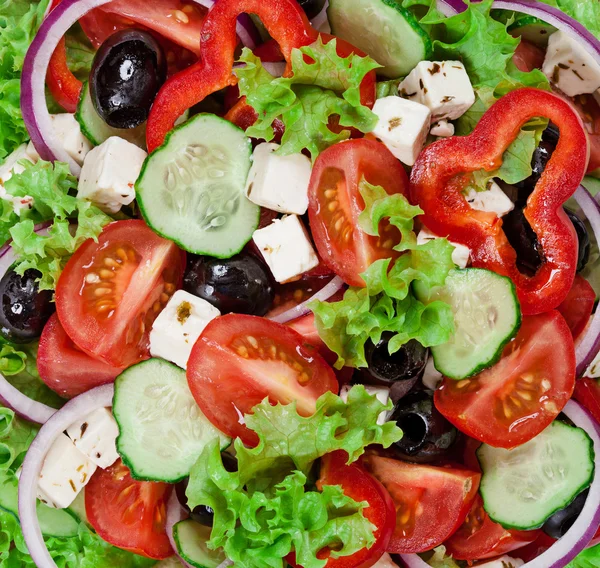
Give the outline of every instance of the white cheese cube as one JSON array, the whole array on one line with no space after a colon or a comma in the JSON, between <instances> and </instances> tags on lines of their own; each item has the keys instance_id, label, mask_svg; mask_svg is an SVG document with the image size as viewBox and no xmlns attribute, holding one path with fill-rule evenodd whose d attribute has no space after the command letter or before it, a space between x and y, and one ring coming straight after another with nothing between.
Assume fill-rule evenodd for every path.
<instances>
[{"instance_id":1,"label":"white cheese cube","mask_svg":"<svg viewBox=\"0 0 600 568\"><path fill-rule=\"evenodd\" d=\"M50 498L40 488L38 483L38 485L36 488L36 498L41 502L47 505L51 502ZM19 480L22 472L22 467L23 466L19 467L15 473L15 475ZM52 506L54 505L50 505L48 506Z\"/></svg>"},{"instance_id":2,"label":"white cheese cube","mask_svg":"<svg viewBox=\"0 0 600 568\"><path fill-rule=\"evenodd\" d=\"M249 200L256 204L281 213L303 215L308 210L308 190L312 168L310 159L300 153L282 156L273 153L279 148L279 144L269 143L261 143L255 149L253 155L253 163L248 176L246 186L246 194Z\"/></svg>"},{"instance_id":3,"label":"white cheese cube","mask_svg":"<svg viewBox=\"0 0 600 568\"><path fill-rule=\"evenodd\" d=\"M431 114L428 108L424 105L395 96L389 96L376 100L373 111L379 119L375 128L372 132L390 151L395 157L408 166L413 166L425 143L430 124Z\"/></svg>"},{"instance_id":4,"label":"white cheese cube","mask_svg":"<svg viewBox=\"0 0 600 568\"><path fill-rule=\"evenodd\" d=\"M74 444L77 449L84 454L95 464L100 468L104 469L112 465L119 457L116 447L116 439L119 433L118 425L109 409L105 408L100 408L81 420L71 425L67 430L67 434Z\"/></svg>"},{"instance_id":5,"label":"white cheese cube","mask_svg":"<svg viewBox=\"0 0 600 568\"><path fill-rule=\"evenodd\" d=\"M22 160L28 160L33 162L27 153L27 144L24 143L18 147L7 157L0 167L0 186L2 185L11 178L13 174L19 174L23 172L24 168L18 162Z\"/></svg>"},{"instance_id":6,"label":"white cheese cube","mask_svg":"<svg viewBox=\"0 0 600 568\"><path fill-rule=\"evenodd\" d=\"M524 562L521 558L514 558L507 555L504 555L493 560L477 565L477 568L518 568L523 566Z\"/></svg>"},{"instance_id":7,"label":"white cheese cube","mask_svg":"<svg viewBox=\"0 0 600 568\"><path fill-rule=\"evenodd\" d=\"M57 508L66 508L71 504L77 495L88 482L96 469L96 465L77 449L69 437L64 434L60 434L47 453L39 478L39 488L50 500L45 504Z\"/></svg>"},{"instance_id":8,"label":"white cheese cube","mask_svg":"<svg viewBox=\"0 0 600 568\"><path fill-rule=\"evenodd\" d=\"M80 125L73 114L63 113L64 114L51 115L52 125L57 136L62 142L62 146L70 157L81 166L84 162L85 157L91 150L93 146L89 141L81 132Z\"/></svg>"},{"instance_id":9,"label":"white cheese cube","mask_svg":"<svg viewBox=\"0 0 600 568\"><path fill-rule=\"evenodd\" d=\"M440 384L444 376L435 368L434 363L433 357L430 356L428 360L421 379L423 385L430 390L436 390Z\"/></svg>"},{"instance_id":10,"label":"white cheese cube","mask_svg":"<svg viewBox=\"0 0 600 568\"><path fill-rule=\"evenodd\" d=\"M193 346L210 321L221 315L219 310L206 301L183 290L177 290L154 322L150 334L150 351L152 355L172 362L185 369Z\"/></svg>"},{"instance_id":11,"label":"white cheese cube","mask_svg":"<svg viewBox=\"0 0 600 568\"><path fill-rule=\"evenodd\" d=\"M439 137L450 137L454 135L455 129L454 125L446 120L441 120L433 125L430 131L431 135Z\"/></svg>"},{"instance_id":12,"label":"white cheese cube","mask_svg":"<svg viewBox=\"0 0 600 568\"><path fill-rule=\"evenodd\" d=\"M589 366L584 375L585 377L594 378L600 378L600 351Z\"/></svg>"},{"instance_id":13,"label":"white cheese cube","mask_svg":"<svg viewBox=\"0 0 600 568\"><path fill-rule=\"evenodd\" d=\"M398 565L393 561L391 557L388 553L384 553L378 561L371 568L398 568Z\"/></svg>"},{"instance_id":14,"label":"white cheese cube","mask_svg":"<svg viewBox=\"0 0 600 568\"><path fill-rule=\"evenodd\" d=\"M545 58L542 69L544 73L552 83L568 96L591 93L600 88L600 67L580 43L562 31L557 31L550 36Z\"/></svg>"},{"instance_id":15,"label":"white cheese cube","mask_svg":"<svg viewBox=\"0 0 600 568\"><path fill-rule=\"evenodd\" d=\"M452 255L453 262L460 268L465 268L468 264L470 256L470 249L464 245L450 241L449 242L454 248ZM423 226L423 227L417 236L417 244L424 244L428 241L439 237Z\"/></svg>"},{"instance_id":16,"label":"white cheese cube","mask_svg":"<svg viewBox=\"0 0 600 568\"><path fill-rule=\"evenodd\" d=\"M147 153L128 141L118 137L111 137L89 152L85 158L78 186L78 198L90 200L107 213L117 213L123 205L129 205L135 198L135 183L139 175Z\"/></svg>"},{"instance_id":17,"label":"white cheese cube","mask_svg":"<svg viewBox=\"0 0 600 568\"><path fill-rule=\"evenodd\" d=\"M432 111L432 121L436 122L442 119L454 120L458 118L470 108L475 101L475 95L469 78L463 64L459 61L443 61L439 62L421 61L399 85L399 92L401 96L425 105Z\"/></svg>"},{"instance_id":18,"label":"white cheese cube","mask_svg":"<svg viewBox=\"0 0 600 568\"><path fill-rule=\"evenodd\" d=\"M365 385L365 389L368 394L375 397L383 404L387 404L390 398L390 389L386 387L378 387ZM342 400L347 403L348 399L348 394L353 385L343 385L339 395ZM382 411L377 420L377 424L383 424L388 421L388 419L392 411Z\"/></svg>"},{"instance_id":19,"label":"white cheese cube","mask_svg":"<svg viewBox=\"0 0 600 568\"><path fill-rule=\"evenodd\" d=\"M277 282L287 282L314 268L319 264L319 260L303 225L299 218L295 215L289 215L280 220L276 220L270 225L254 232L253 239Z\"/></svg>"},{"instance_id":20,"label":"white cheese cube","mask_svg":"<svg viewBox=\"0 0 600 568\"><path fill-rule=\"evenodd\" d=\"M514 204L510 199L493 180L488 185L488 189L484 191L478 191L471 187L467 191L465 197L471 208L482 211L495 213L498 217L502 217L514 209Z\"/></svg>"}]
</instances>

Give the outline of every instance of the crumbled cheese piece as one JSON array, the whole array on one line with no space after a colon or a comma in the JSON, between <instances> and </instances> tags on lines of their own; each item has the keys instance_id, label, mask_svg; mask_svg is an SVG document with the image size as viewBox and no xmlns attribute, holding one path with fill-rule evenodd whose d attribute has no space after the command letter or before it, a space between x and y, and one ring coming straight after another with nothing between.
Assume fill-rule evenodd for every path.
<instances>
[{"instance_id":1,"label":"crumbled cheese piece","mask_svg":"<svg viewBox=\"0 0 600 568\"><path fill-rule=\"evenodd\" d=\"M478 191L471 187L467 191L465 197L471 208L482 211L495 213L498 217L502 217L514 209L514 204L510 199L494 181L491 181L488 186L488 189L484 191Z\"/></svg>"},{"instance_id":2,"label":"crumbled cheese piece","mask_svg":"<svg viewBox=\"0 0 600 568\"><path fill-rule=\"evenodd\" d=\"M441 120L434 124L431 129L430 132L431 135L439 137L450 137L454 135L455 129L454 125L446 120Z\"/></svg>"},{"instance_id":3,"label":"crumbled cheese piece","mask_svg":"<svg viewBox=\"0 0 600 568\"><path fill-rule=\"evenodd\" d=\"M109 409L105 408L101 408L93 412L82 420L71 425L67 430L67 434L74 444L77 449L84 454L95 464L100 468L104 469L112 465L119 457L116 447L116 439L119 433L118 425Z\"/></svg>"}]
</instances>

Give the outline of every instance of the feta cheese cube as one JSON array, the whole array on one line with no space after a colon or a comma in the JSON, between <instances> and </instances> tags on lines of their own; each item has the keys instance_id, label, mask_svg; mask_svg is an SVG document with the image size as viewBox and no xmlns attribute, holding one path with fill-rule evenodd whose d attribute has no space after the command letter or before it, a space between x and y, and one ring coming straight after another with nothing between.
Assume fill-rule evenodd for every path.
<instances>
[{"instance_id":1,"label":"feta cheese cube","mask_svg":"<svg viewBox=\"0 0 600 568\"><path fill-rule=\"evenodd\" d=\"M96 469L96 465L77 449L69 437L62 433L52 445L47 454L40 474L39 483L40 490L50 499L46 504L55 508L65 508L69 506L77 495L88 482Z\"/></svg>"},{"instance_id":2,"label":"feta cheese cube","mask_svg":"<svg viewBox=\"0 0 600 568\"><path fill-rule=\"evenodd\" d=\"M471 208L482 211L495 213L498 217L502 217L514 209L514 204L510 199L493 180L488 185L488 189L484 191L478 191L471 187L467 191L465 197Z\"/></svg>"},{"instance_id":3,"label":"feta cheese cube","mask_svg":"<svg viewBox=\"0 0 600 568\"><path fill-rule=\"evenodd\" d=\"M319 264L319 260L314 250L305 228L299 218L295 215L289 215L280 220L276 220L270 225L254 232L253 239L277 282L287 282L314 268Z\"/></svg>"},{"instance_id":4,"label":"feta cheese cube","mask_svg":"<svg viewBox=\"0 0 600 568\"><path fill-rule=\"evenodd\" d=\"M458 118L470 108L475 101L475 95L470 80L463 64L459 61L443 61L439 62L421 61L399 85L399 92L401 96L425 105L431 110L433 122L443 119L453 120Z\"/></svg>"},{"instance_id":5,"label":"feta cheese cube","mask_svg":"<svg viewBox=\"0 0 600 568\"><path fill-rule=\"evenodd\" d=\"M523 566L524 562L521 558L514 558L507 555L503 555L490 561L477 565L477 568L518 568Z\"/></svg>"},{"instance_id":6,"label":"feta cheese cube","mask_svg":"<svg viewBox=\"0 0 600 568\"><path fill-rule=\"evenodd\" d=\"M221 315L219 310L206 301L183 290L178 290L173 295L165 307L154 322L150 334L150 351L153 356L168 360L185 369L193 346L210 321Z\"/></svg>"},{"instance_id":7,"label":"feta cheese cube","mask_svg":"<svg viewBox=\"0 0 600 568\"><path fill-rule=\"evenodd\" d=\"M100 468L104 469L112 465L119 457L116 447L116 439L119 433L118 425L109 409L105 408L100 408L87 416L83 419L71 425L67 430L67 434L74 444L77 449L84 454L95 464Z\"/></svg>"},{"instance_id":8,"label":"feta cheese cube","mask_svg":"<svg viewBox=\"0 0 600 568\"><path fill-rule=\"evenodd\" d=\"M435 368L434 363L433 357L430 356L428 360L421 380L424 386L430 390L436 390L440 384L444 376Z\"/></svg>"},{"instance_id":9,"label":"feta cheese cube","mask_svg":"<svg viewBox=\"0 0 600 568\"><path fill-rule=\"evenodd\" d=\"M389 96L376 100L373 111L379 119L375 128L372 132L390 151L395 157L408 166L412 166L425 143L430 124L431 114L430 110L424 105L395 96Z\"/></svg>"},{"instance_id":10,"label":"feta cheese cube","mask_svg":"<svg viewBox=\"0 0 600 568\"><path fill-rule=\"evenodd\" d=\"M552 83L568 96L591 93L600 88L600 66L584 48L581 44L562 31L557 31L550 36L545 58L542 69L544 73Z\"/></svg>"},{"instance_id":11,"label":"feta cheese cube","mask_svg":"<svg viewBox=\"0 0 600 568\"><path fill-rule=\"evenodd\" d=\"M38 484L36 488L36 498L41 502L47 505L51 502L50 498L48 496L45 492L40 489L39 484ZM15 473L15 475L19 480L22 472L22 467L23 466L19 467ZM53 505L48 505L51 506Z\"/></svg>"},{"instance_id":12,"label":"feta cheese cube","mask_svg":"<svg viewBox=\"0 0 600 568\"><path fill-rule=\"evenodd\" d=\"M368 394L372 396L374 395L382 404L387 404L390 398L390 389L386 387L378 387L365 385L365 389ZM348 394L353 385L344 385L340 391L340 397L344 402L348 402ZM377 420L377 424L383 424L388 421L388 419L392 411L382 411Z\"/></svg>"},{"instance_id":13,"label":"feta cheese cube","mask_svg":"<svg viewBox=\"0 0 600 568\"><path fill-rule=\"evenodd\" d=\"M454 135L455 129L454 125L446 120L441 120L433 125L430 131L431 135L439 137L450 137Z\"/></svg>"},{"instance_id":14,"label":"feta cheese cube","mask_svg":"<svg viewBox=\"0 0 600 568\"><path fill-rule=\"evenodd\" d=\"M454 250L452 254L452 261L460 268L466 268L470 257L470 249L464 245L450 241L450 244L454 246ZM417 244L424 244L428 241L439 237L423 226L423 227L417 236Z\"/></svg>"},{"instance_id":15,"label":"feta cheese cube","mask_svg":"<svg viewBox=\"0 0 600 568\"><path fill-rule=\"evenodd\" d=\"M107 213L117 213L123 205L129 205L135 198L135 183L139 175L147 153L128 141L118 137L111 137L89 152L84 161L78 186L78 198L90 200Z\"/></svg>"},{"instance_id":16,"label":"feta cheese cube","mask_svg":"<svg viewBox=\"0 0 600 568\"><path fill-rule=\"evenodd\" d=\"M384 553L378 561L371 568L398 568L398 565L393 561L391 557L388 553Z\"/></svg>"},{"instance_id":17,"label":"feta cheese cube","mask_svg":"<svg viewBox=\"0 0 600 568\"><path fill-rule=\"evenodd\" d=\"M0 167L0 186L2 185L11 178L13 174L19 174L23 172L24 168L18 162L22 160L28 160L33 163L33 161L27 153L27 144L24 143L15 149L5 160Z\"/></svg>"},{"instance_id":18,"label":"feta cheese cube","mask_svg":"<svg viewBox=\"0 0 600 568\"><path fill-rule=\"evenodd\" d=\"M65 113L61 114L51 115L51 118L54 130L57 136L62 142L63 147L69 156L80 165L82 165L86 156L93 147L86 137L81 132L80 125L73 114Z\"/></svg>"},{"instance_id":19,"label":"feta cheese cube","mask_svg":"<svg viewBox=\"0 0 600 568\"><path fill-rule=\"evenodd\" d=\"M303 215L308 210L308 190L312 168L310 159L300 153L282 156L273 153L279 148L279 144L269 143L261 143L255 149L253 155L253 163L248 176L246 186L246 194L249 200L256 204L281 213Z\"/></svg>"}]
</instances>

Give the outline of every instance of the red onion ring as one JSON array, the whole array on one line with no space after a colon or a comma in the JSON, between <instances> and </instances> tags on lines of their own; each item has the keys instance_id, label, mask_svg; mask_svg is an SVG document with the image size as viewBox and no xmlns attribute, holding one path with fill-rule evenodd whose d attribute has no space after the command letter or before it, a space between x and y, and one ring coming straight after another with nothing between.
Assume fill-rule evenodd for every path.
<instances>
[{"instance_id":1,"label":"red onion ring","mask_svg":"<svg viewBox=\"0 0 600 568\"><path fill-rule=\"evenodd\" d=\"M326 301L342 288L344 284L343 280L339 276L335 276L329 283L311 297L303 302L284 312L272 317L267 318L278 323L286 323L296 319L310 312L309 304L315 300Z\"/></svg>"},{"instance_id":2,"label":"red onion ring","mask_svg":"<svg viewBox=\"0 0 600 568\"><path fill-rule=\"evenodd\" d=\"M114 387L111 383L95 388L80 395L70 401L60 410L55 413L42 427L33 441L25 457L19 482L18 499L19 516L25 542L30 555L38 568L57 568L45 544L39 524L36 511L36 488L45 457L52 444L62 432L75 422L82 419L96 409L112 406Z\"/></svg>"},{"instance_id":3,"label":"red onion ring","mask_svg":"<svg viewBox=\"0 0 600 568\"><path fill-rule=\"evenodd\" d=\"M65 151L60 140L54 131L45 98L45 78L50 59L58 43L70 27L91 10L106 4L112 0L64 0L50 12L41 25L27 52L23 67L21 82L21 108L24 121L34 146L42 159L49 161L59 161L66 162L75 176L80 174L81 168ZM238 33L245 44L251 47L256 45L253 29L259 35L247 14L238 21ZM194 0L199 5L211 7L215 0Z\"/></svg>"},{"instance_id":4,"label":"red onion ring","mask_svg":"<svg viewBox=\"0 0 600 568\"><path fill-rule=\"evenodd\" d=\"M329 4L329 0L326 0L322 10L311 20L311 24L313 28L317 29L319 31L324 31L320 28L325 24L329 24L327 11ZM324 30L330 33L330 31Z\"/></svg>"},{"instance_id":5,"label":"red onion ring","mask_svg":"<svg viewBox=\"0 0 600 568\"><path fill-rule=\"evenodd\" d=\"M177 554L177 548L173 533L173 529L174 525L188 517L187 516L183 508L179 502L176 491L172 491L167 505L166 528L167 535L172 548L177 558L181 564L187 568L194 568Z\"/></svg>"},{"instance_id":6,"label":"red onion ring","mask_svg":"<svg viewBox=\"0 0 600 568\"><path fill-rule=\"evenodd\" d=\"M575 401L570 400L563 410L564 414L577 426L585 430L592 439L595 452L595 474L588 495L581 513L566 534L541 555L523 565L522 568L563 568L585 548L594 536L600 524L600 427L585 409ZM409 568L430 568L429 564L415 554L405 554L400 556L404 564Z\"/></svg>"}]
</instances>

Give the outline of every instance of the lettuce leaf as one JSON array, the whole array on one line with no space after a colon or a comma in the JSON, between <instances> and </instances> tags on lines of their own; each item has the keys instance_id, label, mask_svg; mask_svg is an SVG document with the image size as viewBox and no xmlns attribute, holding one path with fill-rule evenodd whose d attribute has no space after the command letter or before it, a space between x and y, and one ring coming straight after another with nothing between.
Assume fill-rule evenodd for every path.
<instances>
[{"instance_id":1,"label":"lettuce leaf","mask_svg":"<svg viewBox=\"0 0 600 568\"><path fill-rule=\"evenodd\" d=\"M337 354L336 369L343 366L366 367L365 345L369 340L378 343L384 333L392 335L389 344L390 353L394 353L410 340L415 339L425 346L439 345L448 341L454 331L454 323L452 311L449 305L439 301L426 305L417 300L411 289L412 281L420 281L430 286L442 285L454 264L451 259L453 248L446 239L435 239L418 246L413 228L415 217L423 213L420 208L409 204L402 194L388 195L382 187L373 186L364 180L360 183L360 190L365 202L365 208L359 219L362 229L369 234L376 236L381 219L387 218L401 232L401 242L393 248L404 253L393 263L390 258L375 261L361 276L367 285L363 288L350 287L339 302L314 302L311 307L319 334L330 350Z\"/></svg>"},{"instance_id":2,"label":"lettuce leaf","mask_svg":"<svg viewBox=\"0 0 600 568\"><path fill-rule=\"evenodd\" d=\"M596 545L596 546L586 549L582 552L572 561L568 564L566 568L600 568L600 545Z\"/></svg>"},{"instance_id":3,"label":"lettuce leaf","mask_svg":"<svg viewBox=\"0 0 600 568\"><path fill-rule=\"evenodd\" d=\"M37 4L21 0L0 0L0 164L15 149L22 143L29 139L22 116L20 106L20 78L26 52L43 18L44 13L50 0L43 0Z\"/></svg>"},{"instance_id":4,"label":"lettuce leaf","mask_svg":"<svg viewBox=\"0 0 600 568\"><path fill-rule=\"evenodd\" d=\"M552 6L557 7L565 13L581 23L593 34L600 40L600 2L593 0L540 0L543 2Z\"/></svg>"},{"instance_id":5,"label":"lettuce leaf","mask_svg":"<svg viewBox=\"0 0 600 568\"><path fill-rule=\"evenodd\" d=\"M274 138L273 123L275 119L280 118L286 127L278 153L285 154L298 153L305 149L309 151L314 161L319 153L328 147L349 137L350 133L346 130L336 133L329 129L330 118L337 116L342 126L356 128L362 132L370 132L378 121L373 112L360 103L360 83L368 72L380 66L370 58L353 54L345 58L339 57L336 52L336 40L323 44L320 37L316 44L292 50L291 63L293 73L291 77L274 78L264 68L259 59L247 47L243 50L240 60L245 66L234 70L239 80L240 93L258 114L258 121L246 130L247 135L269 141Z\"/></svg>"},{"instance_id":6,"label":"lettuce leaf","mask_svg":"<svg viewBox=\"0 0 600 568\"><path fill-rule=\"evenodd\" d=\"M75 250L88 238L96 239L104 226L113 219L87 201L78 199L71 194L77 187L77 180L70 175L68 165L58 162L53 164L40 160L35 165L25 161L21 162L25 169L22 173L13 175L4 185L8 194L18 197L32 196L34 201L31 209L23 209L17 216L8 200L2 200L3 211L0 217L0 233L7 230L13 239L12 247L17 258L16 271L21 275L28 269L38 270L41 274L39 285L41 290L53 290L64 266ZM47 221L52 221L46 237L33 232L35 225ZM70 221L74 221L78 224L74 228Z\"/></svg>"}]
</instances>

